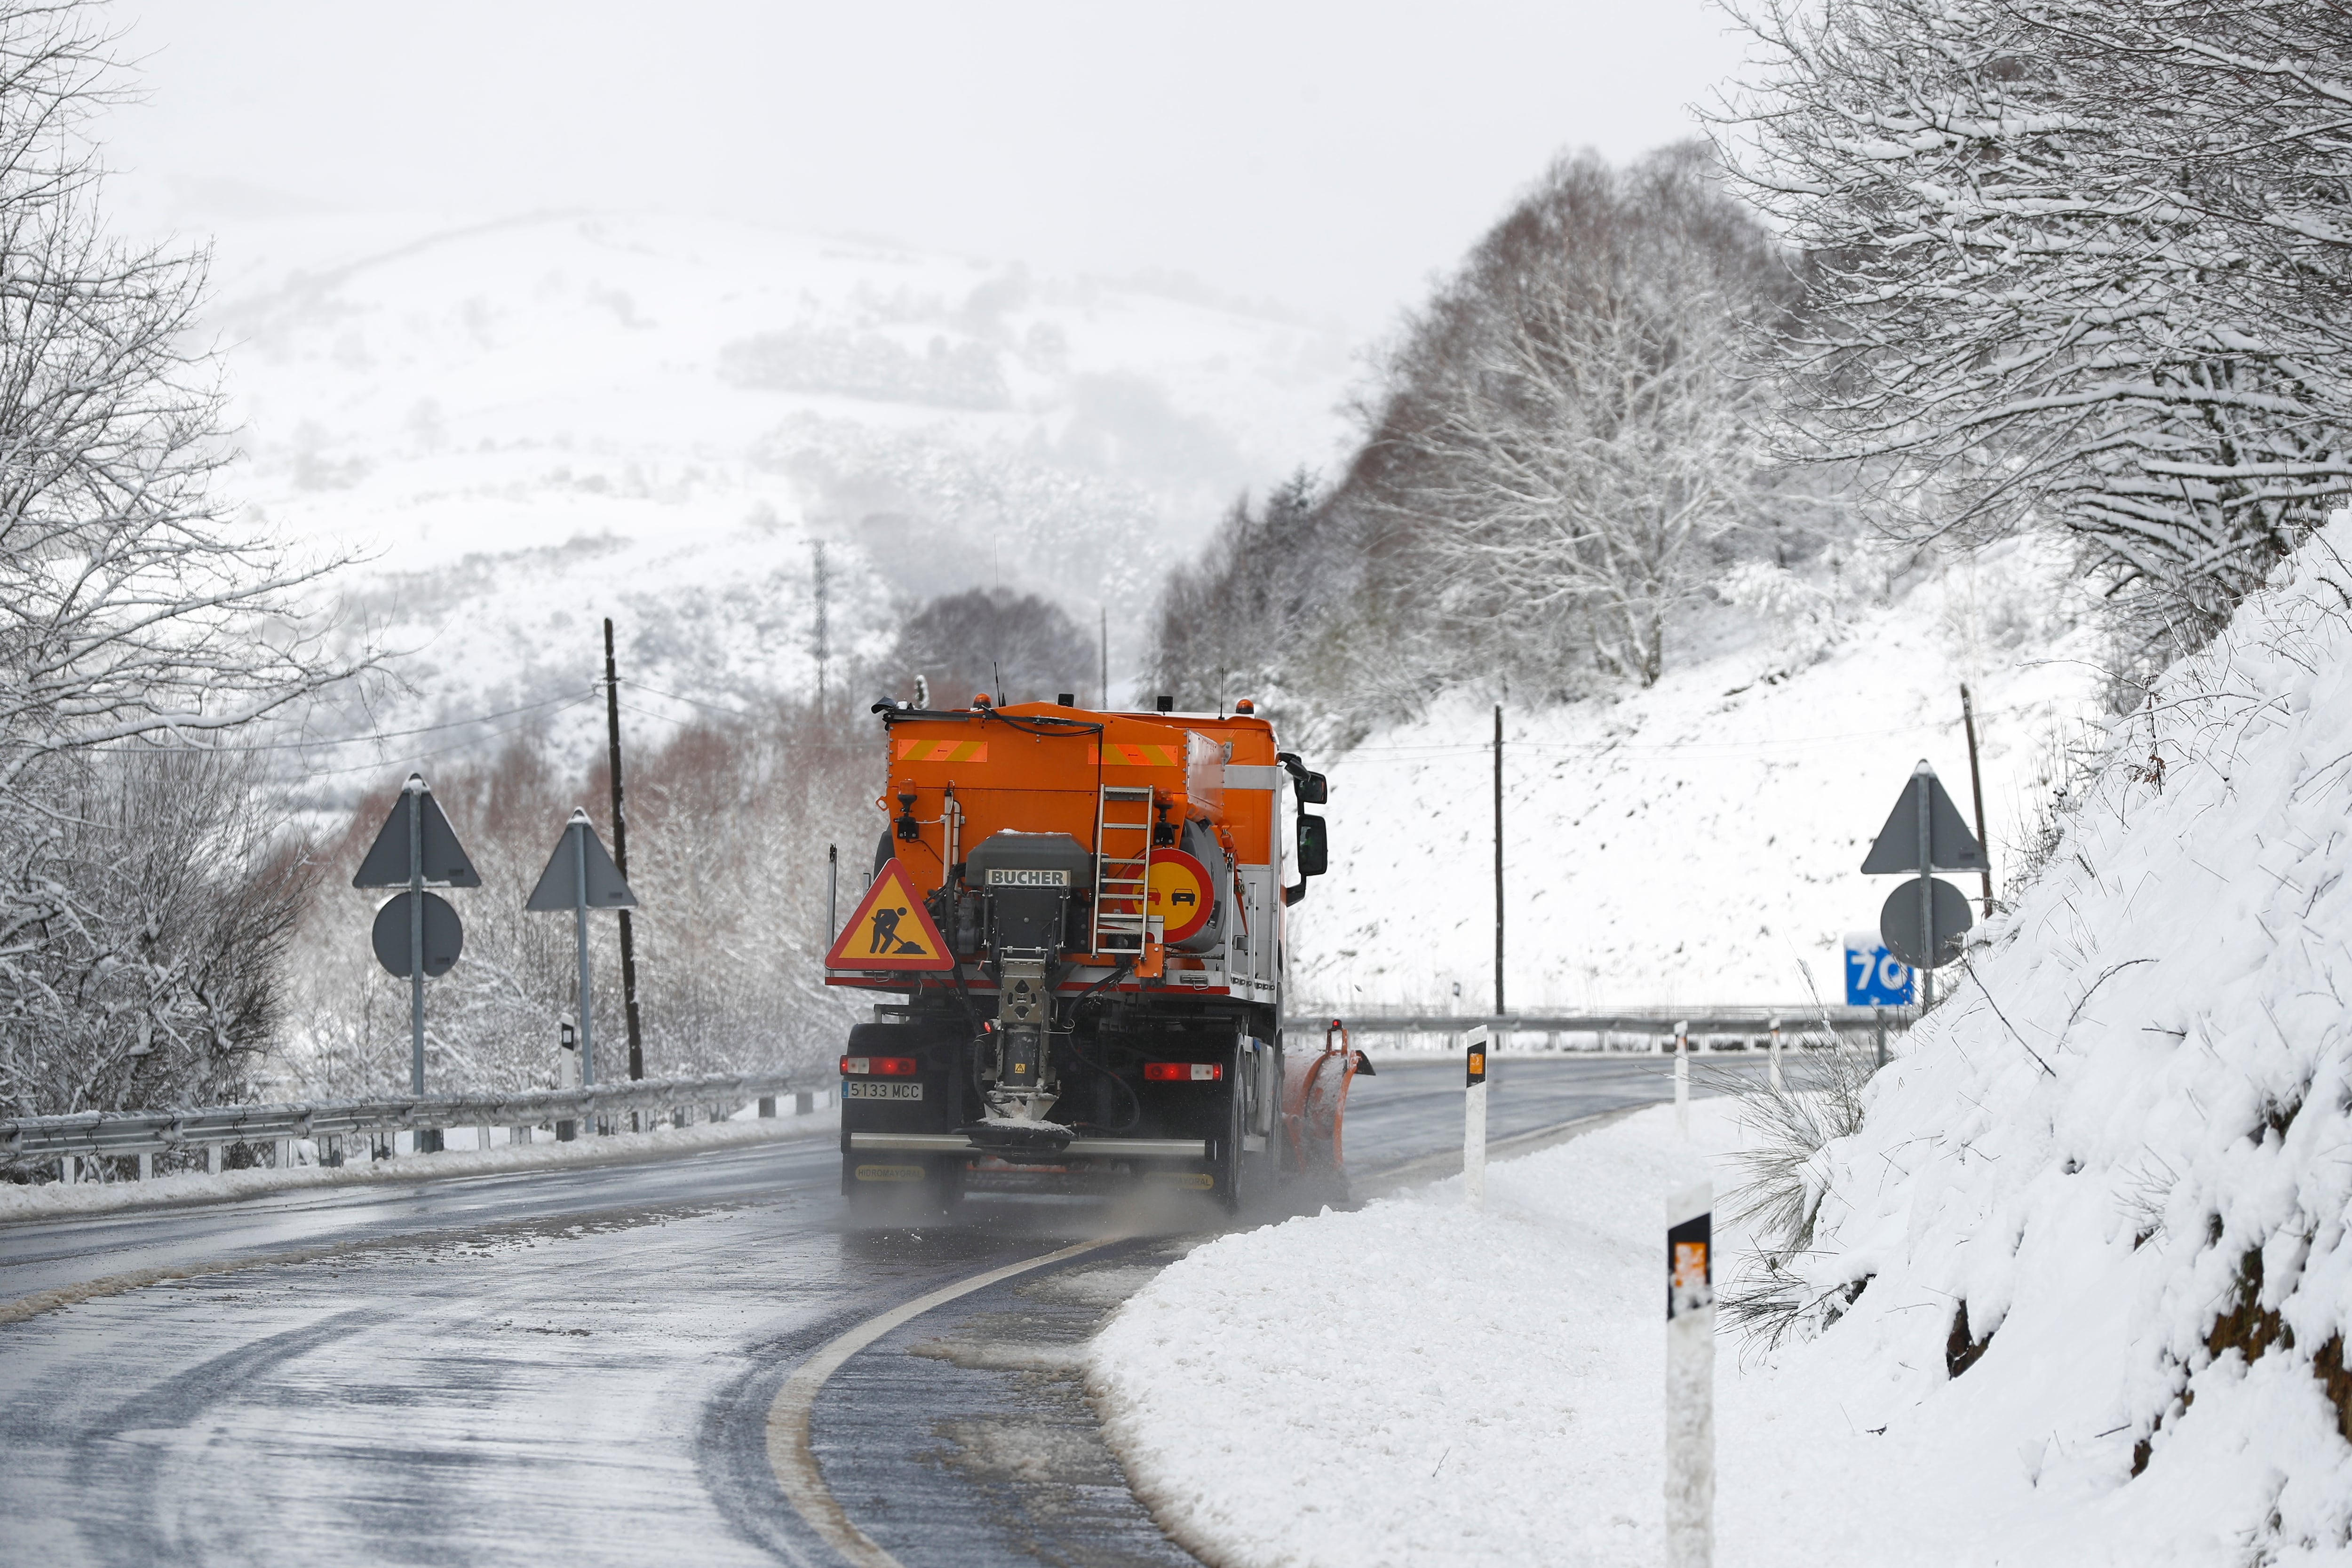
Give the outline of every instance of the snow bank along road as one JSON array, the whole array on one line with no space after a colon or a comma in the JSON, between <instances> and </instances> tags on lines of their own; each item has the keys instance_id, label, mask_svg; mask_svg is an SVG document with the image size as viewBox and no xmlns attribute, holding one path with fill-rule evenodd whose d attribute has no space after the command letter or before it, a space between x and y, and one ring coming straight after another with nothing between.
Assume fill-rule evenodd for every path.
<instances>
[{"instance_id":1,"label":"snow bank along road","mask_svg":"<svg viewBox=\"0 0 2352 1568\"><path fill-rule=\"evenodd\" d=\"M834 1143L813 1138L646 1163L286 1193L226 1204L0 1226L0 1303L113 1281L79 1302L0 1323L0 1443L10 1456L0 1562L52 1564L346 1560L444 1563L840 1563L935 1564L1188 1563L1136 1503L1098 1436L1082 1389L1081 1347L1108 1311L1218 1225L1205 1207L1138 1214L1098 1201L974 1198L956 1226L863 1235L845 1224ZM1458 1169L1459 1062L1400 1063L1356 1084L1347 1146L1360 1191ZM1664 1059L1510 1058L1496 1060L1491 1136L1506 1151L1540 1146L1566 1124L1671 1093ZM1066 1259L1003 1277L872 1334L877 1317L976 1276L1087 1243ZM810 1473L795 1477L776 1425L799 1401ZM831 1345L829 1376L799 1371Z\"/></svg>"}]
</instances>

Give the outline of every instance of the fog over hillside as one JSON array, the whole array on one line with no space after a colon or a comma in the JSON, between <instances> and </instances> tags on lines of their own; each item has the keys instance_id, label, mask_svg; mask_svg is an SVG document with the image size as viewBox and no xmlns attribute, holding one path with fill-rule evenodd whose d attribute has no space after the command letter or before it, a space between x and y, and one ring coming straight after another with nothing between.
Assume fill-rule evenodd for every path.
<instances>
[{"instance_id":1,"label":"fog over hillside","mask_svg":"<svg viewBox=\"0 0 2352 1568\"><path fill-rule=\"evenodd\" d=\"M616 618L637 710L682 718L691 707L659 691L724 708L761 690L813 689L816 677L815 552L824 543L830 676L884 650L908 605L939 593L997 585L1053 597L1089 628L1107 616L1114 688L1123 698L1161 574L1234 494L1338 448L1350 358L1338 331L1168 285L1124 284L711 220L564 213L451 227L415 216L298 215L234 220L218 227L210 320L222 337L241 456L222 484L271 526L314 547L362 554L341 576L348 635L377 637L402 688L305 721L315 738L381 732L499 713L490 723L302 754L334 788L550 717L586 759L601 616Z\"/></svg>"}]
</instances>

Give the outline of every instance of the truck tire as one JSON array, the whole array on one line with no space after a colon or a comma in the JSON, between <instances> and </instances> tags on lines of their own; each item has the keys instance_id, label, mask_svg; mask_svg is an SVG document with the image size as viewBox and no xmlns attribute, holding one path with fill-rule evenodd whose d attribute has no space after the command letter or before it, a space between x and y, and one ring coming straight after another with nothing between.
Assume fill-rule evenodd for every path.
<instances>
[{"instance_id":1,"label":"truck tire","mask_svg":"<svg viewBox=\"0 0 2352 1568\"><path fill-rule=\"evenodd\" d=\"M1212 1142L1213 1195L1227 1214L1239 1214L1255 1188L1253 1163L1245 1149L1244 1100L1237 1082L1227 1096L1228 1105L1223 1134Z\"/></svg>"}]
</instances>

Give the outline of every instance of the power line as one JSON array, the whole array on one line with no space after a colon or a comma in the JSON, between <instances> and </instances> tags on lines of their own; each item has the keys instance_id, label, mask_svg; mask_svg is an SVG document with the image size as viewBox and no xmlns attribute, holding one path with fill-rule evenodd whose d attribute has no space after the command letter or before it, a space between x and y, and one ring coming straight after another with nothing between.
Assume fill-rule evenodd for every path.
<instances>
[{"instance_id":1,"label":"power line","mask_svg":"<svg viewBox=\"0 0 2352 1568\"><path fill-rule=\"evenodd\" d=\"M632 680L623 683L640 690L697 707L739 718L751 718L756 716L750 711L650 687L642 681ZM667 715L648 714L653 717L667 719Z\"/></svg>"},{"instance_id":2,"label":"power line","mask_svg":"<svg viewBox=\"0 0 2352 1568\"><path fill-rule=\"evenodd\" d=\"M394 757L334 768L306 768L301 771L306 777L321 778L381 768L390 763L417 762L472 749L483 743L514 734L528 726L517 724L487 734L471 737L428 752L404 753ZM593 691L564 700L553 711L562 712L593 700ZM533 708L546 706L534 703ZM526 709L512 711L530 711Z\"/></svg>"},{"instance_id":3,"label":"power line","mask_svg":"<svg viewBox=\"0 0 2352 1568\"><path fill-rule=\"evenodd\" d=\"M1838 745L1899 735L1927 733L1952 728L1949 723L1933 721L1913 725L1821 735L1738 741L1640 742L1613 740L1585 742L1544 742L1513 740L1514 749L1544 752L1580 753L1633 752L1748 753L1773 749ZM1431 742L1382 746L1356 746L1343 753L1343 758L1377 753L1377 760L1402 762L1487 754L1490 746L1483 742ZM2054 702L2014 707L1980 716L2011 717L2046 711L2060 705Z\"/></svg>"},{"instance_id":4,"label":"power line","mask_svg":"<svg viewBox=\"0 0 2352 1568\"><path fill-rule=\"evenodd\" d=\"M589 698L557 696L502 710L405 730L377 731L329 739L215 746L144 747L110 747L102 749L142 754L155 752L258 753L288 751L312 751L433 733L532 711L556 704L572 705Z\"/></svg>"}]
</instances>

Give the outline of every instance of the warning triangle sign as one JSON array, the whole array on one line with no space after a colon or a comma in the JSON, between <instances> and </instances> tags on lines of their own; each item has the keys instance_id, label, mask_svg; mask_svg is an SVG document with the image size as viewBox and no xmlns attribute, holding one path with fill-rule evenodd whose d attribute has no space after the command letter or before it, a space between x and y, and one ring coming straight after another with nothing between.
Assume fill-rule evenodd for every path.
<instances>
[{"instance_id":1,"label":"warning triangle sign","mask_svg":"<svg viewBox=\"0 0 2352 1568\"><path fill-rule=\"evenodd\" d=\"M1989 864L1983 850L1927 761L1922 760L1906 786L1860 869L1865 874L1891 874L1923 870L1919 791L1926 791L1927 809L1926 850L1933 869L1950 871L1983 870Z\"/></svg>"},{"instance_id":2,"label":"warning triangle sign","mask_svg":"<svg viewBox=\"0 0 2352 1568\"><path fill-rule=\"evenodd\" d=\"M412 774L354 877L352 886L360 889L405 887L411 883L411 814L421 812L418 849L422 879L427 886L479 888L480 876L462 849L446 817L420 776Z\"/></svg>"},{"instance_id":3,"label":"warning triangle sign","mask_svg":"<svg viewBox=\"0 0 2352 1568\"><path fill-rule=\"evenodd\" d=\"M895 858L887 861L853 912L824 960L828 969L882 971L946 971L954 966L946 944L921 899L916 893L902 863Z\"/></svg>"}]
</instances>

